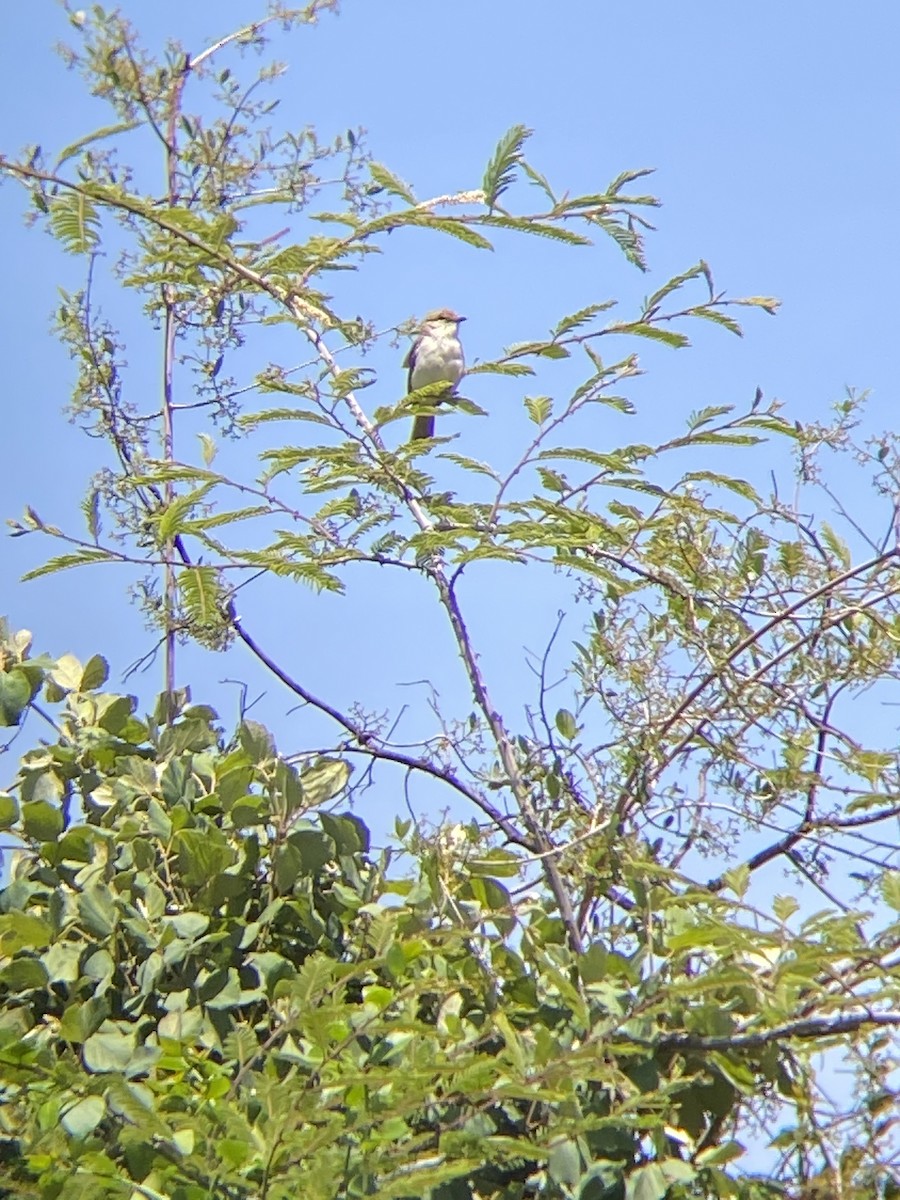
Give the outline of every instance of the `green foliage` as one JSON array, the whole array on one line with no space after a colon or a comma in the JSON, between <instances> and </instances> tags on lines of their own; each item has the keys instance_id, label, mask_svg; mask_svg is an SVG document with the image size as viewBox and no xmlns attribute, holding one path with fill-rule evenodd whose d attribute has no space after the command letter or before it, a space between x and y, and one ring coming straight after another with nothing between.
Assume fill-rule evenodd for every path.
<instances>
[{"instance_id":1,"label":"green foliage","mask_svg":"<svg viewBox=\"0 0 900 1200\"><path fill-rule=\"evenodd\" d=\"M340 759L287 763L264 728L250 721L225 741L209 708L181 703L168 726L135 718L132 701L88 687L65 692L56 743L25 754L9 794L19 793L22 814L7 810L7 835L19 844L0 904L0 1082L8 1179L18 1194L50 1197L96 1186L151 1195L318 1197L351 1194L461 1196L567 1195L573 1190L601 1196L753 1196L751 1176L739 1185L722 1170L742 1149L716 1133L749 1100L800 1100L802 1043L817 1022L834 1036L855 1006L827 983L853 953L867 952L852 917L808 920L789 933L781 900L769 916L669 880L635 843L616 849L617 885L640 897L640 905L576 952L566 944L565 922L550 897L513 899L506 883L523 871L519 855L491 845L471 827L449 827L429 843L409 842L418 870L409 877L390 872L391 854L372 855L368 832L357 816L329 808L343 796L350 774ZM568 740L577 734L573 715L561 709L555 723ZM613 867L602 851L593 855L594 873ZM62 677L90 675L69 662Z\"/></svg>"},{"instance_id":2,"label":"green foliage","mask_svg":"<svg viewBox=\"0 0 900 1200\"><path fill-rule=\"evenodd\" d=\"M52 233L69 253L83 255L88 253L97 246L99 239L99 218L96 207L82 191L72 191L55 197L49 209L49 225Z\"/></svg>"},{"instance_id":3,"label":"green foliage","mask_svg":"<svg viewBox=\"0 0 900 1200\"><path fill-rule=\"evenodd\" d=\"M741 1143L718 1136L746 1104L778 1101L804 1112L807 1043L847 1038L864 1023L853 995L830 984L854 959L853 980L873 997L891 982L853 915L812 917L789 929L796 902L776 896L769 914L677 880L632 840L598 845L590 857L594 878L612 873L630 905L577 952L568 943L565 918L550 895L514 898L506 881L519 879L526 861L467 826L447 827L428 842L415 835L405 846L419 866L410 877L392 873L389 851L373 857L368 831L358 817L330 809L344 795L351 773L340 758L287 763L265 728L249 720L226 742L209 708L160 699L170 723L136 719L131 699L101 692L105 663L27 658L27 636L6 633L49 703L61 703L57 742L24 754L3 806L3 824L18 846L0 903L0 1079L5 1163L14 1194L51 1197L91 1186L151 1195L260 1196L379 1194L462 1197L589 1194L601 1196L762 1196L767 1184L725 1170L741 1158ZM566 741L580 736L576 716L561 708L554 723ZM900 931L896 921L884 928L882 946L893 947Z\"/></svg>"},{"instance_id":4,"label":"green foliage","mask_svg":"<svg viewBox=\"0 0 900 1200\"><path fill-rule=\"evenodd\" d=\"M524 143L532 132L524 126L516 125L509 130L499 142L492 158L486 168L483 183L484 201L490 211L494 209L500 196L513 184L517 167L521 161Z\"/></svg>"},{"instance_id":5,"label":"green foliage","mask_svg":"<svg viewBox=\"0 0 900 1200\"><path fill-rule=\"evenodd\" d=\"M211 710L170 689L147 718L129 697L105 691L106 661L30 656L30 635L0 628L0 724L15 731L48 722L0 791L0 825L9 871L0 917L0 1194L181 1200L380 1195L431 1200L689 1200L889 1194L900 1187L892 1161L898 933L896 737L872 727L861 699L897 685L900 614L895 589L900 447L893 435L855 445L860 397L842 399L830 423L799 427L762 396L716 404L614 444L597 417L632 418L631 380L710 324L739 335L738 309L776 312L771 296L726 297L704 260L673 276L625 315L604 295L489 353L452 398L440 383L403 397L373 370L373 348L396 335L348 308L338 283L406 235L453 237L462 255L538 236L569 257L608 237L643 271L651 195L625 191L649 173L632 169L580 196L551 182L524 157L529 131L518 124L501 138L479 185L421 202L393 169L370 161L361 133L273 127L275 66L250 75L241 51L336 6L325 0L270 13L209 47L150 52L121 13L70 12L76 44L64 53L113 117L45 162L40 152L0 162L64 252L86 256L84 289L60 295L55 327L74 364L70 416L110 452L87 489L75 533L27 509L10 531L62 545L29 579L84 565L141 567L138 601L159 632L170 680L180 638L225 652L235 639L297 701L334 724L334 737L278 751L268 730L248 719L228 738ZM353 565L433 596L470 698L458 713L434 690L435 736L399 742L390 698L379 715L310 691L237 614L233 595L262 575L340 595ZM510 596L523 604L543 571L568 588L582 626L564 649L561 624L534 652L534 693L501 713L484 651ZM353 805L371 784L400 812L423 778L475 818L436 826L397 820L395 848L377 850ZM809 516L832 451L868 470L884 515L877 535L825 490L831 525ZM163 384L155 405L111 319L123 285L162 336ZM508 420L478 404L495 376L514 398L501 464L447 445L479 420ZM280 323L309 344L302 362L245 365L250 345ZM157 189L135 190L131 152L140 136L164 143L166 169ZM212 470L219 437L252 430L257 467ZM393 445L397 423L427 409L443 424L434 439ZM778 452L794 455L799 483L768 489ZM838 1056L856 1085L831 1101L825 1084ZM471 617L469 591L485 578L492 601Z\"/></svg>"}]
</instances>

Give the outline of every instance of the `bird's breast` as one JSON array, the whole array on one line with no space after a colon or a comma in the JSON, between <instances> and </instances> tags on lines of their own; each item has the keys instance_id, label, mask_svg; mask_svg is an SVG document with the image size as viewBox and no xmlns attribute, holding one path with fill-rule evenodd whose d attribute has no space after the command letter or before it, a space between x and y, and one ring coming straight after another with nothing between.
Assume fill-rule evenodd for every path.
<instances>
[{"instance_id":1,"label":"bird's breast","mask_svg":"<svg viewBox=\"0 0 900 1200\"><path fill-rule=\"evenodd\" d=\"M463 375L464 361L461 346L457 338L441 339L425 336L416 348L415 359L412 370L412 384L415 389L432 383L445 382L455 385Z\"/></svg>"}]
</instances>

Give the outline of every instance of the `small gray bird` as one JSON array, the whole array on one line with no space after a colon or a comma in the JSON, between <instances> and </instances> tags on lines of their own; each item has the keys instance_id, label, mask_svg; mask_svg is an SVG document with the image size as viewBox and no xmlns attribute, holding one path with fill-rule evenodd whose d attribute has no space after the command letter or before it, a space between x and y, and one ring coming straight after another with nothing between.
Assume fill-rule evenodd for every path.
<instances>
[{"instance_id":1,"label":"small gray bird","mask_svg":"<svg viewBox=\"0 0 900 1200\"><path fill-rule=\"evenodd\" d=\"M465 370L463 350L458 334L459 325L465 318L445 307L428 313L421 324L419 334L405 357L403 365L408 368L408 391L412 392L429 384L447 383L454 392ZM433 437L435 424L434 413L415 416L411 440Z\"/></svg>"}]
</instances>

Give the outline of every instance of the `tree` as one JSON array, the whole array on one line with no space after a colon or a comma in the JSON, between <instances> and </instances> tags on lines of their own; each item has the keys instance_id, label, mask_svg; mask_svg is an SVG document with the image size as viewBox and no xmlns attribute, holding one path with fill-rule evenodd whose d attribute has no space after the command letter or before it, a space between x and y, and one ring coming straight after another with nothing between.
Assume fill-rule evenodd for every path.
<instances>
[{"instance_id":1,"label":"tree","mask_svg":"<svg viewBox=\"0 0 900 1200\"><path fill-rule=\"evenodd\" d=\"M3 1184L9 1195L194 1197L575 1195L590 1200L898 1194L892 1073L897 1017L896 749L873 738L858 698L896 680L895 505L899 456L893 438L854 447L855 396L829 426L797 428L758 393L742 412L724 406L695 413L679 438L612 449L566 444L575 417L596 405L627 413L642 340L685 349L691 321L739 332L735 308L776 309L769 297L726 298L703 261L655 289L631 319L613 319L607 299L563 316L548 333L471 367L469 375L534 381L548 393L522 396L533 433L504 470L455 452L446 436L393 446L395 425L441 401L440 387L369 406L363 355L385 336L322 290L336 270L360 270L403 229L487 250L493 237L551 238L570 254L611 236L632 268L645 269L643 237L653 197L628 190L647 172L624 172L600 192L571 198L527 160L528 130L518 125L500 139L479 188L422 201L351 132L332 141L271 129L273 67L245 83L246 50L262 48L274 22L299 28L334 4L279 9L194 56L174 45L156 59L120 14L72 12L78 43L66 53L114 118L49 160L38 150L0 162L63 248L86 259L85 289L61 299L57 330L78 364L71 408L90 433L107 439L111 464L87 486L84 534L50 525L31 507L12 532L63 543L36 575L101 564L140 568L139 598L163 645L166 684L153 717L139 719L133 699L105 691L105 661L30 656L30 635L4 629L0 705L7 726L42 716L55 734L24 755L0 807L16 855L2 901ZM425 581L450 631L471 701L458 713L435 706L442 735L410 747L394 741L394 720L311 693L295 664L240 617L240 594L262 576L339 593L352 570L395 571L398 587ZM556 634L536 667L536 692L516 711L499 711L460 589L462 577L501 569L561 575L589 615L558 688ZM334 724L331 745L310 739L279 753L269 732L246 717L231 736L177 684L178 644L191 639L224 653L237 640L294 696ZM122 334L104 313L102 267L116 284L137 292L165 350L162 395L151 420L132 402ZM828 488L820 458L832 450L858 455L885 504L885 536L873 538L840 506L847 537L804 512L806 489ZM432 828L397 817L395 850L374 850L366 824L347 807L373 780L399 811L403 782L426 777L470 815ZM217 470L211 434L194 463L176 435L186 405L234 431L277 429L252 479ZM308 339L312 361L299 373L271 364L253 382L276 406L250 408L235 374L249 338L282 321ZM793 504L746 481L767 438L795 445L801 488ZM141 190L129 155L136 135L162 147L165 177L155 193ZM857 1091L827 1100L835 1060L855 1071ZM787 865L801 895L772 895L767 866ZM272 235L288 212L304 238ZM666 466L676 450L690 454L689 472ZM458 420L486 415L462 395Z\"/></svg>"}]
</instances>

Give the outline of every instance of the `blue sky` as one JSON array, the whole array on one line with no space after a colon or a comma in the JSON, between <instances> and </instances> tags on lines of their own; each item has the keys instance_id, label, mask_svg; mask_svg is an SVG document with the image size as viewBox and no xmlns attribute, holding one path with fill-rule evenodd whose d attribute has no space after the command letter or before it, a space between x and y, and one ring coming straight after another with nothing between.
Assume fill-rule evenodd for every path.
<instances>
[{"instance_id":1,"label":"blue sky","mask_svg":"<svg viewBox=\"0 0 900 1200\"><path fill-rule=\"evenodd\" d=\"M777 319L749 313L743 341L714 329L696 331L693 350L674 353L652 347L642 355L649 373L631 389L638 417L602 416L603 425L581 429L587 443L602 446L680 432L687 413L706 404L746 403L758 385L801 421L823 418L847 385L873 391L868 417L874 430L893 424L898 388L894 278L900 252L897 220L900 6L794 2L613 5L577 0L555 7L526 0L460 0L454 5L346 0L341 15L279 41L275 53L289 64L276 121L318 127L324 136L363 125L372 155L413 184L421 198L477 185L499 135L516 122L533 128L528 158L562 190L594 192L625 168L655 167L647 188L663 199L648 243L649 277L641 277L608 242L589 254L506 239L493 256L413 234L393 236L384 256L340 286L346 309L368 313L383 328L444 303L465 312L469 361L494 357L510 342L540 335L562 315L592 301L620 296L624 308L703 256L730 295L772 294L784 302ZM15 517L31 502L46 520L68 525L99 451L61 416L71 379L70 362L48 333L58 285L80 287L83 263L62 257L44 233L24 229L22 193L8 182L0 192L7 283L1 297L6 369L0 516ZM370 573L341 599L264 586L245 600L247 626L315 691L338 703L417 704L431 679L449 706L465 713L469 704L449 639L422 591ZM36 649L109 657L116 689L126 666L152 644L114 572L82 572L21 584L20 575L56 549L47 540L4 540L0 554L0 612L34 632ZM50 153L110 119L51 51L70 32L58 5L40 0L6 12L0 58L0 151L39 141ZM473 635L502 704L518 705L529 682L525 650L541 653L566 590L488 571L470 598ZM231 725L237 711L237 680L264 696L253 715L273 725L285 750L315 743L317 726L237 651L226 659L192 649L184 653L182 678ZM246 0L127 2L122 6L153 49L173 35L194 53L262 10ZM479 376L469 391L491 414L461 427L461 452L510 462L526 430L514 391ZM402 394L401 348L382 347L371 360L379 381L364 399L382 404ZM157 350L131 346L132 388L154 395ZM288 365L306 355L282 326L267 353ZM126 684L147 703L162 684L156 668ZM249 471L250 444L222 447L222 461ZM566 631L575 638L583 617L570 609ZM408 733L429 732L428 717L415 716Z\"/></svg>"}]
</instances>

